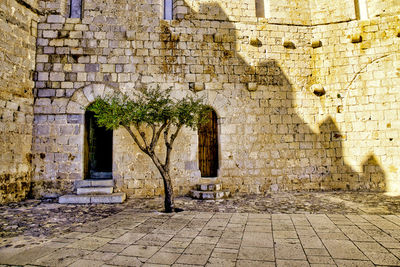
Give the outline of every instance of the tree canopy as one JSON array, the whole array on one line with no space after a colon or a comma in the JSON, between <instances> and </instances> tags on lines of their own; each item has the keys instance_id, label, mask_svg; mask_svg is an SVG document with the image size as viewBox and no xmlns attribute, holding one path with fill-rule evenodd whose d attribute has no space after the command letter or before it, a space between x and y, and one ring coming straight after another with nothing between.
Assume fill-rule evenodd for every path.
<instances>
[{"instance_id":1,"label":"tree canopy","mask_svg":"<svg viewBox=\"0 0 400 267\"><path fill-rule=\"evenodd\" d=\"M174 208L172 184L169 172L170 156L173 144L181 129L184 126L194 129L208 120L209 107L203 104L203 99L190 96L184 97L178 100L171 97L171 90L160 90L159 87L142 89L136 92L133 97L129 97L121 93L96 99L87 109L95 113L98 125L111 129L116 129L121 126L125 128L141 150L150 157L162 176L164 182L165 194L165 211L172 212ZM165 158L162 160L155 150L162 133L164 137L164 142L166 149Z\"/></svg>"}]
</instances>

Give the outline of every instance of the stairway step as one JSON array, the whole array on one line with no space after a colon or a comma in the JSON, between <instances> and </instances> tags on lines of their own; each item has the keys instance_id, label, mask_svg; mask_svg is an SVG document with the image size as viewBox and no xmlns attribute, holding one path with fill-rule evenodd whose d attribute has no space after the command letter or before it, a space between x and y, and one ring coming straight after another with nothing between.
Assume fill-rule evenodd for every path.
<instances>
[{"instance_id":1,"label":"stairway step","mask_svg":"<svg viewBox=\"0 0 400 267\"><path fill-rule=\"evenodd\" d=\"M76 188L87 187L113 187L114 185L114 180L110 179L87 179L83 180L79 180L75 181L75 186Z\"/></svg>"},{"instance_id":2,"label":"stairway step","mask_svg":"<svg viewBox=\"0 0 400 267\"><path fill-rule=\"evenodd\" d=\"M222 188L222 184L220 183L204 183L200 184L196 184L197 190L202 191L220 191Z\"/></svg>"},{"instance_id":3,"label":"stairway step","mask_svg":"<svg viewBox=\"0 0 400 267\"><path fill-rule=\"evenodd\" d=\"M87 204L114 203L123 203L126 198L126 194L124 193L112 193L114 194L93 195L65 195L60 197L59 199L59 203L62 204Z\"/></svg>"},{"instance_id":4,"label":"stairway step","mask_svg":"<svg viewBox=\"0 0 400 267\"><path fill-rule=\"evenodd\" d=\"M77 193L78 195L87 194L112 194L113 192L113 187L81 187L77 188Z\"/></svg>"},{"instance_id":5,"label":"stairway step","mask_svg":"<svg viewBox=\"0 0 400 267\"><path fill-rule=\"evenodd\" d=\"M192 197L192 198L199 199L204 199L202 200L211 199L219 199L226 198L230 196L230 192L229 190L213 191L205 191L195 190L191 190L190 193Z\"/></svg>"}]
</instances>

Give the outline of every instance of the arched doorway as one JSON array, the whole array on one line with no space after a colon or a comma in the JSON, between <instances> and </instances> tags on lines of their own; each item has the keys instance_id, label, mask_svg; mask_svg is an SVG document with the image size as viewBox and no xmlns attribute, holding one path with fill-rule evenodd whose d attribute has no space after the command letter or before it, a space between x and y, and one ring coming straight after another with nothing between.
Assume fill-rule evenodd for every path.
<instances>
[{"instance_id":1,"label":"arched doorway","mask_svg":"<svg viewBox=\"0 0 400 267\"><path fill-rule=\"evenodd\" d=\"M203 125L199 126L198 133L198 140L199 148L198 146L199 167L202 177L217 177L218 167L219 169L218 144L218 124L217 115L215 111L210 108L208 115L209 119L207 123Z\"/></svg>"},{"instance_id":2,"label":"arched doorway","mask_svg":"<svg viewBox=\"0 0 400 267\"><path fill-rule=\"evenodd\" d=\"M93 112L87 111L86 110L85 117L85 179L112 179L112 160L113 138L113 130L107 130L106 128L98 126Z\"/></svg>"}]
</instances>

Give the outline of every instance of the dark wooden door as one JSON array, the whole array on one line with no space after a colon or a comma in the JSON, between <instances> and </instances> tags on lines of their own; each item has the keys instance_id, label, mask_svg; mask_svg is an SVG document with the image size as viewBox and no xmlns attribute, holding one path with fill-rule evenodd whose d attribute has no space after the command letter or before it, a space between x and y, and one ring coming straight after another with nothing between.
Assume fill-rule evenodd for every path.
<instances>
[{"instance_id":1,"label":"dark wooden door","mask_svg":"<svg viewBox=\"0 0 400 267\"><path fill-rule=\"evenodd\" d=\"M199 152L199 166L202 177L217 177L217 171L219 166L218 161L218 129L217 116L215 111L211 110L208 114L209 118L209 122L199 127L198 131L199 145L198 154Z\"/></svg>"}]
</instances>

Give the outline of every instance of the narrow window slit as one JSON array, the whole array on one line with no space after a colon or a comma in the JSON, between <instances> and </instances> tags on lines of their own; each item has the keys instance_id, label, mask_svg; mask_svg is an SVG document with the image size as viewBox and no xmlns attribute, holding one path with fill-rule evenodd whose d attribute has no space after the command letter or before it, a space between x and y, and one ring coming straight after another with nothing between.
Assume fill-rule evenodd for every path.
<instances>
[{"instance_id":1,"label":"narrow window slit","mask_svg":"<svg viewBox=\"0 0 400 267\"><path fill-rule=\"evenodd\" d=\"M172 20L173 18L173 0L164 0L164 16L163 16L165 20Z\"/></svg>"},{"instance_id":2,"label":"narrow window slit","mask_svg":"<svg viewBox=\"0 0 400 267\"><path fill-rule=\"evenodd\" d=\"M70 18L81 18L82 16L82 0L70 0Z\"/></svg>"},{"instance_id":3,"label":"narrow window slit","mask_svg":"<svg viewBox=\"0 0 400 267\"><path fill-rule=\"evenodd\" d=\"M270 16L270 5L269 0L255 0L256 12L256 17L263 18L269 18Z\"/></svg>"},{"instance_id":4,"label":"narrow window slit","mask_svg":"<svg viewBox=\"0 0 400 267\"><path fill-rule=\"evenodd\" d=\"M359 20L364 20L368 19L368 13L367 0L354 0L355 8L356 18Z\"/></svg>"}]
</instances>

